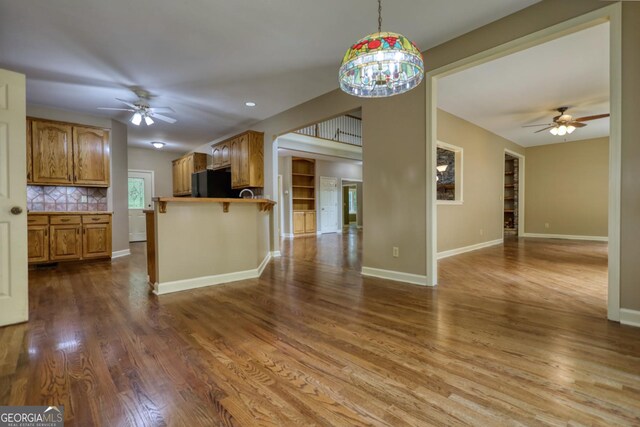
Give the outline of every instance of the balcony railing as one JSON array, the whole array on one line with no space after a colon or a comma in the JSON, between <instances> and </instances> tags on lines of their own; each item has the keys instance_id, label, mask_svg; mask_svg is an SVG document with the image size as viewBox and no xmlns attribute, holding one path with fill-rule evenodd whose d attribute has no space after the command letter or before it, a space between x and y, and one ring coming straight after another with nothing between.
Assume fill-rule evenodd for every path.
<instances>
[{"instance_id":1,"label":"balcony railing","mask_svg":"<svg viewBox=\"0 0 640 427\"><path fill-rule=\"evenodd\" d=\"M362 121L360 118L348 115L344 115L309 126L295 131L295 133L329 140L357 146L362 146Z\"/></svg>"}]
</instances>

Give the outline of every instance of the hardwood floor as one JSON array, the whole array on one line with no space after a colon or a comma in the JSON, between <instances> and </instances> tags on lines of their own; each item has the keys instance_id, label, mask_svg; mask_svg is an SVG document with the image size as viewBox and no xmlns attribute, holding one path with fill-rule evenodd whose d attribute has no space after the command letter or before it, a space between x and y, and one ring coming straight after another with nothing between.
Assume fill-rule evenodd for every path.
<instances>
[{"instance_id":1,"label":"hardwood floor","mask_svg":"<svg viewBox=\"0 0 640 427\"><path fill-rule=\"evenodd\" d=\"M605 321L606 244L541 240L522 240L442 260L440 287L432 289L359 276L361 236L356 234L286 241L282 257L271 262L261 278L157 297L147 294L143 245L132 244L133 256L108 262L33 271L30 277L31 322L0 329L0 405L65 404L66 426L116 426L143 425L211 426L310 425L337 426L368 425L411 426L444 425L640 425L640 330Z\"/></svg>"}]
</instances>

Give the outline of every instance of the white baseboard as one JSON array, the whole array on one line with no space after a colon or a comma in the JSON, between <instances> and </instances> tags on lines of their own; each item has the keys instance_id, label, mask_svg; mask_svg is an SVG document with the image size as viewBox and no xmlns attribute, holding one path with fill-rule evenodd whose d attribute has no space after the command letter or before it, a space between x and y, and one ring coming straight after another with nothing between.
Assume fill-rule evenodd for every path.
<instances>
[{"instance_id":1,"label":"white baseboard","mask_svg":"<svg viewBox=\"0 0 640 427\"><path fill-rule=\"evenodd\" d=\"M600 241L607 242L609 237L605 236L591 236L569 235L554 234L532 233L524 233L522 237L533 238L539 238L558 239L575 240L596 241Z\"/></svg>"},{"instance_id":2,"label":"white baseboard","mask_svg":"<svg viewBox=\"0 0 640 427\"><path fill-rule=\"evenodd\" d=\"M269 252L257 268L249 270L237 272L208 276L154 284L154 294L159 295L199 288L217 285L232 282L256 278L259 278L273 255Z\"/></svg>"},{"instance_id":3,"label":"white baseboard","mask_svg":"<svg viewBox=\"0 0 640 427\"><path fill-rule=\"evenodd\" d=\"M419 285L425 286L429 286L426 276L394 271L367 267L362 267L361 275L385 279Z\"/></svg>"},{"instance_id":4,"label":"white baseboard","mask_svg":"<svg viewBox=\"0 0 640 427\"><path fill-rule=\"evenodd\" d=\"M287 233L283 233L282 235L281 233L281 237L285 239L290 239L294 238L294 235L292 234Z\"/></svg>"},{"instance_id":5,"label":"white baseboard","mask_svg":"<svg viewBox=\"0 0 640 427\"><path fill-rule=\"evenodd\" d=\"M281 257L281 251L271 251L271 257L273 258L277 257Z\"/></svg>"},{"instance_id":6,"label":"white baseboard","mask_svg":"<svg viewBox=\"0 0 640 427\"><path fill-rule=\"evenodd\" d=\"M628 309L620 308L620 323L626 325L640 327L640 311Z\"/></svg>"},{"instance_id":7,"label":"white baseboard","mask_svg":"<svg viewBox=\"0 0 640 427\"><path fill-rule=\"evenodd\" d=\"M497 245L503 244L503 239L498 239L489 241L476 244L465 247L458 248L446 251L440 252L437 255L437 259L441 259L480 249Z\"/></svg>"},{"instance_id":8,"label":"white baseboard","mask_svg":"<svg viewBox=\"0 0 640 427\"><path fill-rule=\"evenodd\" d=\"M116 251L112 252L112 259L122 257L131 255L131 253L130 249L128 249L124 250Z\"/></svg>"}]
</instances>

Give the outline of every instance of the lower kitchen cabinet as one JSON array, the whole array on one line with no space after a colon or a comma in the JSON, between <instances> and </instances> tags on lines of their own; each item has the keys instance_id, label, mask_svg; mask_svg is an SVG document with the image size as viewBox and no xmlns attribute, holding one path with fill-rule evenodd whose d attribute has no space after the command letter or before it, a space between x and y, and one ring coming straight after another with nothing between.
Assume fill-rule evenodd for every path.
<instances>
[{"instance_id":1,"label":"lower kitchen cabinet","mask_svg":"<svg viewBox=\"0 0 640 427\"><path fill-rule=\"evenodd\" d=\"M53 263L51 262L85 260L111 257L111 242L112 238L111 227L111 215L102 213L39 213L28 215L28 259L30 264Z\"/></svg>"},{"instance_id":2,"label":"lower kitchen cabinet","mask_svg":"<svg viewBox=\"0 0 640 427\"><path fill-rule=\"evenodd\" d=\"M49 260L49 235L48 237L49 229L49 225L28 225L28 263L37 262L45 262Z\"/></svg>"},{"instance_id":3,"label":"lower kitchen cabinet","mask_svg":"<svg viewBox=\"0 0 640 427\"><path fill-rule=\"evenodd\" d=\"M62 224L60 225L50 225L50 261L79 260L82 256L81 225L77 224Z\"/></svg>"},{"instance_id":4,"label":"lower kitchen cabinet","mask_svg":"<svg viewBox=\"0 0 640 427\"><path fill-rule=\"evenodd\" d=\"M316 215L314 211L293 211L293 234L301 234L316 233Z\"/></svg>"}]
</instances>

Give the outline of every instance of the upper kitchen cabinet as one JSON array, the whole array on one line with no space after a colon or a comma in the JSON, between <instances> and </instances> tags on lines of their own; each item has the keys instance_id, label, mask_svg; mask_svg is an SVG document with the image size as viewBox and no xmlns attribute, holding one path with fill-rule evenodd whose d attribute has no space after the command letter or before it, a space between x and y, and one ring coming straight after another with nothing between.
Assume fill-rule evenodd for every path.
<instances>
[{"instance_id":1,"label":"upper kitchen cabinet","mask_svg":"<svg viewBox=\"0 0 640 427\"><path fill-rule=\"evenodd\" d=\"M98 187L108 187L110 182L110 161L109 132L103 129L65 123L34 119L27 119L27 182L32 184L45 185L68 185Z\"/></svg>"},{"instance_id":2,"label":"upper kitchen cabinet","mask_svg":"<svg viewBox=\"0 0 640 427\"><path fill-rule=\"evenodd\" d=\"M206 169L207 165L207 154L203 153L190 153L172 162L173 180L173 196L191 196L191 176L194 172L198 172Z\"/></svg>"},{"instance_id":3,"label":"upper kitchen cabinet","mask_svg":"<svg viewBox=\"0 0 640 427\"><path fill-rule=\"evenodd\" d=\"M32 133L31 144L32 142L32 149L33 175L32 182L37 184L54 185L66 184L69 185L73 183L73 162L72 139L72 126L65 124L33 120L31 125Z\"/></svg>"},{"instance_id":4,"label":"upper kitchen cabinet","mask_svg":"<svg viewBox=\"0 0 640 427\"><path fill-rule=\"evenodd\" d=\"M214 169L225 167L230 167L231 171L231 180L232 188L237 189L256 187L260 188L264 186L264 157L263 153L264 137L264 133L253 131L248 131L216 144L212 146L213 164Z\"/></svg>"},{"instance_id":5,"label":"upper kitchen cabinet","mask_svg":"<svg viewBox=\"0 0 640 427\"><path fill-rule=\"evenodd\" d=\"M73 127L74 183L78 185L93 186L109 186L110 170L110 158L109 133L102 129L83 127Z\"/></svg>"}]
</instances>

